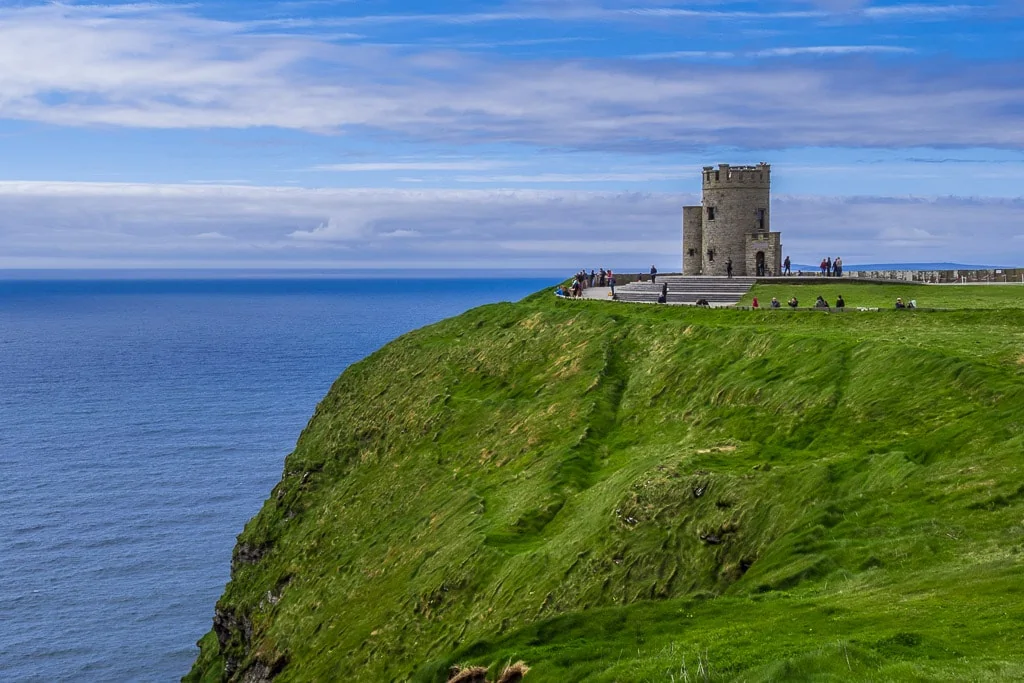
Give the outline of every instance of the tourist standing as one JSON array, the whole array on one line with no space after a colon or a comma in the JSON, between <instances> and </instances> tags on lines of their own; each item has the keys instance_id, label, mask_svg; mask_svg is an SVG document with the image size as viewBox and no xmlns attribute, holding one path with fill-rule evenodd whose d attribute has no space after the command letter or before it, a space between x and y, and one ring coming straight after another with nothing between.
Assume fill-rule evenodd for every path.
<instances>
[{"instance_id":1,"label":"tourist standing","mask_svg":"<svg viewBox=\"0 0 1024 683\"><path fill-rule=\"evenodd\" d=\"M726 263L727 277L732 278L733 266L731 258L729 258Z\"/></svg>"},{"instance_id":2,"label":"tourist standing","mask_svg":"<svg viewBox=\"0 0 1024 683\"><path fill-rule=\"evenodd\" d=\"M594 270L592 269L589 276L589 287L594 287L596 274Z\"/></svg>"},{"instance_id":3,"label":"tourist standing","mask_svg":"<svg viewBox=\"0 0 1024 683\"><path fill-rule=\"evenodd\" d=\"M826 263L825 272L826 277L831 276L832 266L832 261L831 257L827 257Z\"/></svg>"},{"instance_id":4,"label":"tourist standing","mask_svg":"<svg viewBox=\"0 0 1024 683\"><path fill-rule=\"evenodd\" d=\"M785 259L783 264L784 268L784 275L791 275L791 261L789 256L787 255Z\"/></svg>"},{"instance_id":5,"label":"tourist standing","mask_svg":"<svg viewBox=\"0 0 1024 683\"><path fill-rule=\"evenodd\" d=\"M606 287L606 272L603 268L599 268L599 287Z\"/></svg>"},{"instance_id":6,"label":"tourist standing","mask_svg":"<svg viewBox=\"0 0 1024 683\"><path fill-rule=\"evenodd\" d=\"M835 277L842 277L842 259L837 256L833 263L833 269Z\"/></svg>"},{"instance_id":7,"label":"tourist standing","mask_svg":"<svg viewBox=\"0 0 1024 683\"><path fill-rule=\"evenodd\" d=\"M608 286L610 287L612 296L614 297L615 283L616 285L615 278L613 272L609 269L607 272L607 276Z\"/></svg>"},{"instance_id":8,"label":"tourist standing","mask_svg":"<svg viewBox=\"0 0 1024 683\"><path fill-rule=\"evenodd\" d=\"M653 263L650 269L651 282L654 283L656 282L657 270Z\"/></svg>"}]
</instances>

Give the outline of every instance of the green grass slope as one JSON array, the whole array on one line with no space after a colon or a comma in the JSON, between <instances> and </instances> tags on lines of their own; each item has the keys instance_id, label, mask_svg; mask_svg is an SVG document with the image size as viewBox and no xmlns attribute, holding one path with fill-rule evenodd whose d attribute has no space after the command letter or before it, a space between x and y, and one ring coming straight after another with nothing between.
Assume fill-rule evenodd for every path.
<instances>
[{"instance_id":1,"label":"green grass slope","mask_svg":"<svg viewBox=\"0 0 1024 683\"><path fill-rule=\"evenodd\" d=\"M227 587L188 681L445 680L452 663L501 667L520 658L532 667L526 681L1014 680L1024 678L1024 462L1024 311L1016 309L825 314L814 312L713 310L558 300L545 291L517 304L490 305L404 336L346 371L319 405L267 502L239 537ZM957 293L1000 298L1003 289L944 289L950 309ZM859 284L863 296L890 297Z\"/></svg>"}]
</instances>

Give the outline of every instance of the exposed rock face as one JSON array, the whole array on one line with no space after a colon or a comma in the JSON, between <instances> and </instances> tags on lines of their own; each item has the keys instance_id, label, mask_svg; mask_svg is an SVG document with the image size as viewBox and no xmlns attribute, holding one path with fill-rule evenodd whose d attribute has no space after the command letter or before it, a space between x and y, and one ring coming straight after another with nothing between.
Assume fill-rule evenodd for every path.
<instances>
[{"instance_id":1,"label":"exposed rock face","mask_svg":"<svg viewBox=\"0 0 1024 683\"><path fill-rule=\"evenodd\" d=\"M245 615L239 616L230 610L225 610L218 607L215 611L213 622L213 628L216 635L222 652L229 652L228 645L240 639L244 647L248 649L252 636L252 627L251 622ZM224 668L225 679L229 679L236 673L239 663L237 659L226 654Z\"/></svg>"},{"instance_id":2,"label":"exposed rock face","mask_svg":"<svg viewBox=\"0 0 1024 683\"><path fill-rule=\"evenodd\" d=\"M271 666L261 662L257 662L249 667L241 678L241 683L270 683L275 677L277 672Z\"/></svg>"},{"instance_id":3,"label":"exposed rock face","mask_svg":"<svg viewBox=\"0 0 1024 683\"><path fill-rule=\"evenodd\" d=\"M270 548L266 546L256 546L243 543L238 543L234 548L231 567L231 573L233 577L238 568L243 565L250 565L258 563L266 554Z\"/></svg>"}]
</instances>

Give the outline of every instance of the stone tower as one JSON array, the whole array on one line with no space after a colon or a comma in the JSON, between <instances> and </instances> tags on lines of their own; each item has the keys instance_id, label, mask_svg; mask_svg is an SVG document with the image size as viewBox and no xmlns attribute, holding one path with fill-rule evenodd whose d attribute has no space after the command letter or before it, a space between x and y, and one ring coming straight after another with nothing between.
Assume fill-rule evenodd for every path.
<instances>
[{"instance_id":1,"label":"stone tower","mask_svg":"<svg viewBox=\"0 0 1024 683\"><path fill-rule=\"evenodd\" d=\"M683 207L683 275L727 275L727 262L731 259L734 276L759 276L780 274L782 258L780 233L770 231L770 164L761 163L755 166L732 166L721 163L717 169L710 166L703 168L703 194L701 206Z\"/></svg>"}]
</instances>

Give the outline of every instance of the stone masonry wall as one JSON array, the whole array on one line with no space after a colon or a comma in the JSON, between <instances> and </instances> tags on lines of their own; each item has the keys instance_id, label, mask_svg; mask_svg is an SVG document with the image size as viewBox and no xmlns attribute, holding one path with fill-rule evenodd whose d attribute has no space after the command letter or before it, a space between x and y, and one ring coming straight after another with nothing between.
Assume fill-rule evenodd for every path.
<instances>
[{"instance_id":1,"label":"stone masonry wall","mask_svg":"<svg viewBox=\"0 0 1024 683\"><path fill-rule=\"evenodd\" d=\"M701 274L703 259L702 219L703 213L703 206L690 206L683 208L682 271L684 275L697 275Z\"/></svg>"},{"instance_id":2,"label":"stone masonry wall","mask_svg":"<svg viewBox=\"0 0 1024 683\"><path fill-rule=\"evenodd\" d=\"M765 268L774 276L781 273L782 256L781 251L781 233L766 233L762 240L761 236L747 235L746 240L746 274L757 276L757 252L763 252Z\"/></svg>"}]
</instances>

